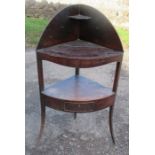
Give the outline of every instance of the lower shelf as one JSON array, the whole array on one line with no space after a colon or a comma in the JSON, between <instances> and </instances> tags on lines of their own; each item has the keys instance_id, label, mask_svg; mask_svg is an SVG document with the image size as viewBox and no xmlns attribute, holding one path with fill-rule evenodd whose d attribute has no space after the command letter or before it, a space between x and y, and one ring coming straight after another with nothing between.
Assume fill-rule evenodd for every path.
<instances>
[{"instance_id":1,"label":"lower shelf","mask_svg":"<svg viewBox=\"0 0 155 155\"><path fill-rule=\"evenodd\" d=\"M109 88L105 87L98 83L87 78L80 76L74 76L72 77L67 79L51 85L45 88L41 95L44 99L46 103L46 105L52 108L61 110L65 111L76 112L86 112L99 110L112 105L114 104L115 93Z\"/></svg>"}]
</instances>

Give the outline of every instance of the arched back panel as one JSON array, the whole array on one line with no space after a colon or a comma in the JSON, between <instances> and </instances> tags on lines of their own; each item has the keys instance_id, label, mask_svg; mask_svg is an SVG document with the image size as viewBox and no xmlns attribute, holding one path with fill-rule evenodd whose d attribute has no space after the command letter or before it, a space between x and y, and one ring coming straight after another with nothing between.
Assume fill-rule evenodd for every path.
<instances>
[{"instance_id":1,"label":"arched back panel","mask_svg":"<svg viewBox=\"0 0 155 155\"><path fill-rule=\"evenodd\" d=\"M83 5L73 5L64 9L55 16L49 24L43 33L39 42L37 49L40 49L52 46L58 44L79 39L87 41L101 45L115 50L123 51L122 45L118 36L114 28L107 18L101 13L97 10L89 6ZM75 18L71 18L77 15L84 15L83 18L82 18L78 16Z\"/></svg>"},{"instance_id":2,"label":"arched back panel","mask_svg":"<svg viewBox=\"0 0 155 155\"><path fill-rule=\"evenodd\" d=\"M80 13L84 15L90 16L91 18L91 20L89 20L86 22L81 22L80 25L80 39L92 42L115 50L123 51L122 45L120 40L114 28L108 19L101 13L97 10L91 7L85 6L86 5L81 5L80 9Z\"/></svg>"},{"instance_id":3,"label":"arched back panel","mask_svg":"<svg viewBox=\"0 0 155 155\"><path fill-rule=\"evenodd\" d=\"M53 45L59 44L61 43L70 41L75 40L78 38L78 27L77 23L71 20L70 20L69 16L72 15L74 15L78 13L78 6L74 5L72 6L70 6L64 9L55 16L48 25L42 35L38 45L37 48L38 49L49 47Z\"/></svg>"}]
</instances>

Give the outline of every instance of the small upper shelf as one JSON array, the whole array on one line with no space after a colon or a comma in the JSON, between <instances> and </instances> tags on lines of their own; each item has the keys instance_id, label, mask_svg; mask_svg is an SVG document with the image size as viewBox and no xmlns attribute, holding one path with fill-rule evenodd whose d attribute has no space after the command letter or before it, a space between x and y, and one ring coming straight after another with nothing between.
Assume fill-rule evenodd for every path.
<instances>
[{"instance_id":1,"label":"small upper shelf","mask_svg":"<svg viewBox=\"0 0 155 155\"><path fill-rule=\"evenodd\" d=\"M69 16L70 19L77 20L87 20L91 19L91 17L79 14L71 16Z\"/></svg>"},{"instance_id":2,"label":"small upper shelf","mask_svg":"<svg viewBox=\"0 0 155 155\"><path fill-rule=\"evenodd\" d=\"M77 39L77 40L72 41L59 44L46 48L41 49L37 50L38 54L42 59L47 60L60 64L73 67L79 67L84 68L98 66L112 62L119 61L121 61L123 53L120 51L113 50L100 45L82 40Z\"/></svg>"}]
</instances>

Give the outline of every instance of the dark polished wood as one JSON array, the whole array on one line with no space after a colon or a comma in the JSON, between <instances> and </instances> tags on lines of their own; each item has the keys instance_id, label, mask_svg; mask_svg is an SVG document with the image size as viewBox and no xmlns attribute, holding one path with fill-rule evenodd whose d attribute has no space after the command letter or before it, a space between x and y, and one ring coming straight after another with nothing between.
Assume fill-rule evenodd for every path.
<instances>
[{"instance_id":1,"label":"dark polished wood","mask_svg":"<svg viewBox=\"0 0 155 155\"><path fill-rule=\"evenodd\" d=\"M45 101L44 102L43 97L41 97L41 125L38 139L40 139L42 135L44 129L45 123L46 112L46 108Z\"/></svg>"},{"instance_id":2,"label":"dark polished wood","mask_svg":"<svg viewBox=\"0 0 155 155\"><path fill-rule=\"evenodd\" d=\"M79 38L79 39L95 43L106 47L112 49L120 51L123 51L122 45L118 36L114 28L108 19L101 13L97 10L89 6L83 5L72 5L59 12L51 21L44 31L38 44L37 49L40 49L49 47L58 44L66 42L75 40ZM76 15L86 16L92 18L88 20L73 20L69 17L73 16L77 16Z\"/></svg>"},{"instance_id":3,"label":"dark polished wood","mask_svg":"<svg viewBox=\"0 0 155 155\"><path fill-rule=\"evenodd\" d=\"M79 75L80 74L80 70L81 69L77 68L75 70L75 75Z\"/></svg>"},{"instance_id":4,"label":"dark polished wood","mask_svg":"<svg viewBox=\"0 0 155 155\"><path fill-rule=\"evenodd\" d=\"M78 40L68 42L60 44L46 48L37 50L38 56L41 59L50 61L63 65L72 67L85 68L98 66L109 63L119 61L121 61L123 55L121 51L118 51L101 46L96 44L81 40L78 39Z\"/></svg>"},{"instance_id":5,"label":"dark polished wood","mask_svg":"<svg viewBox=\"0 0 155 155\"><path fill-rule=\"evenodd\" d=\"M114 92L112 92L112 89L105 87L102 85L94 81L82 76L74 76L67 79L60 81L55 84L52 84L46 87L45 88L41 93L47 96L62 100L67 101L83 102L83 104L88 101L93 101L99 99L105 98L109 96L114 95Z\"/></svg>"},{"instance_id":6,"label":"dark polished wood","mask_svg":"<svg viewBox=\"0 0 155 155\"><path fill-rule=\"evenodd\" d=\"M73 5L64 9L57 14L51 21L46 28L41 37L36 50L37 63L38 75L40 98L41 106L41 122L39 138L41 137L45 125L46 107L49 107L54 109L73 113L76 120L77 113L92 112L106 108L110 107L109 114L109 127L113 143L115 143L112 121L114 105L117 92L119 78L121 67L122 60L123 56L123 50L122 45L118 36L114 28L110 22L105 16L95 9L91 7L84 5ZM112 88L108 88L88 78L86 78L80 75L80 68L86 68L100 66L106 64L111 63L116 61L116 68L114 80ZM75 68L75 75L67 79L62 80L48 86L44 85L43 66L42 62L45 60L50 61L58 64Z\"/></svg>"},{"instance_id":7,"label":"dark polished wood","mask_svg":"<svg viewBox=\"0 0 155 155\"><path fill-rule=\"evenodd\" d=\"M78 118L77 117L77 113L75 111L74 113L74 119Z\"/></svg>"},{"instance_id":8,"label":"dark polished wood","mask_svg":"<svg viewBox=\"0 0 155 155\"><path fill-rule=\"evenodd\" d=\"M110 106L109 113L109 127L112 139L112 140L115 145L115 139L113 129L113 122L112 124L113 120L112 122L113 118L113 112L114 106Z\"/></svg>"},{"instance_id":9,"label":"dark polished wood","mask_svg":"<svg viewBox=\"0 0 155 155\"><path fill-rule=\"evenodd\" d=\"M49 86L41 93L45 99L45 101L47 100L46 104L47 106L58 110L74 112L91 112L102 109L104 107L105 107L113 105L113 101L115 97L115 93L110 89L103 86L93 81L81 76L74 76L70 78Z\"/></svg>"},{"instance_id":10,"label":"dark polished wood","mask_svg":"<svg viewBox=\"0 0 155 155\"><path fill-rule=\"evenodd\" d=\"M91 19L91 17L82 15L80 14L76 14L78 15L70 16L69 17L70 19L79 20L87 20Z\"/></svg>"}]
</instances>

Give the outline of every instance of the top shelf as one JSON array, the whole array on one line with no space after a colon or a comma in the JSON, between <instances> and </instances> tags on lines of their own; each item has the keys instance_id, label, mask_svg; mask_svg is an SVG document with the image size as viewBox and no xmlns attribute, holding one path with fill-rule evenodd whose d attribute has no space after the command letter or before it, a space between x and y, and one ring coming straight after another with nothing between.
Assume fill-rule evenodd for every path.
<instances>
[{"instance_id":1,"label":"top shelf","mask_svg":"<svg viewBox=\"0 0 155 155\"><path fill-rule=\"evenodd\" d=\"M79 40L76 40L68 42L55 45L50 47L37 50L38 56L40 56L41 59L50 61L67 66L74 67L78 67L83 68L99 66L105 64L122 60L123 53L121 51L117 51L97 44L77 39Z\"/></svg>"},{"instance_id":2,"label":"top shelf","mask_svg":"<svg viewBox=\"0 0 155 155\"><path fill-rule=\"evenodd\" d=\"M79 14L73 16L69 16L70 19L77 20L87 20L91 19L91 17Z\"/></svg>"}]
</instances>

